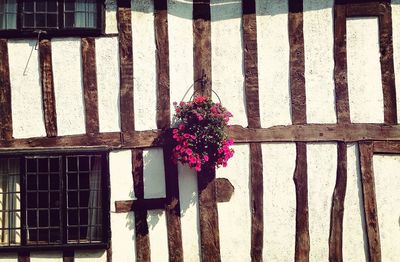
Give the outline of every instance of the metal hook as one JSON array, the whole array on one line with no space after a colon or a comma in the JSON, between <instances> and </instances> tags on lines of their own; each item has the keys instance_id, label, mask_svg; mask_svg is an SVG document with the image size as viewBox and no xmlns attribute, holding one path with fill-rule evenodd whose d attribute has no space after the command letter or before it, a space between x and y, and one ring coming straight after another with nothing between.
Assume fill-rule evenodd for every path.
<instances>
[{"instance_id":1,"label":"metal hook","mask_svg":"<svg viewBox=\"0 0 400 262\"><path fill-rule=\"evenodd\" d=\"M37 47L40 41L40 37L42 33L45 34L48 32L41 30L35 30L34 33L38 33L37 41L35 46L35 50L37 50Z\"/></svg>"}]
</instances>

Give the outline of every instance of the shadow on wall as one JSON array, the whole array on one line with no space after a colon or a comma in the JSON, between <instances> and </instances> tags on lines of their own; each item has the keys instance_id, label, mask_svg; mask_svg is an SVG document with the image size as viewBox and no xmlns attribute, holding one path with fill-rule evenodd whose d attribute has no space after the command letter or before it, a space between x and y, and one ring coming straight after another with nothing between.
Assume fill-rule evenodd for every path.
<instances>
[{"instance_id":1,"label":"shadow on wall","mask_svg":"<svg viewBox=\"0 0 400 262\"><path fill-rule=\"evenodd\" d=\"M197 173L186 166L179 164L178 165L179 183L180 203L181 217L185 216L188 209L196 205L197 205ZM150 189L145 187L146 194L148 194L147 190L157 191L156 193L152 192L151 196L146 196L145 199L165 197L165 183L162 179L162 175L164 175L164 170L162 170L163 164L163 155L153 151L151 151L146 154L143 154L143 166L146 170L147 176L154 174L162 174L148 179L152 181L149 184L153 185L157 180L161 183ZM149 229L154 229L159 222L161 218L165 213L165 209L159 209L155 210L148 210L147 215L147 223ZM126 227L130 230L135 230L135 219L133 214L130 211L126 216ZM128 193L131 198L135 199L135 195L133 189Z\"/></svg>"}]
</instances>

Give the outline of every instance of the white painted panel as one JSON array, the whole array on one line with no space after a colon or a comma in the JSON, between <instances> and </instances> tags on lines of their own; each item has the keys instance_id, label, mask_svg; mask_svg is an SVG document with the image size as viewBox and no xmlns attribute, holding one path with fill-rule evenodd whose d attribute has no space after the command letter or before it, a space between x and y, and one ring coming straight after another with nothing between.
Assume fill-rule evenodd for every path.
<instances>
[{"instance_id":1,"label":"white painted panel","mask_svg":"<svg viewBox=\"0 0 400 262\"><path fill-rule=\"evenodd\" d=\"M80 39L76 38L68 38L64 39L52 39L52 61L54 80L56 107L57 119L58 135L63 135L80 134L85 133L85 116L83 96L81 50Z\"/></svg>"},{"instance_id":2,"label":"white painted panel","mask_svg":"<svg viewBox=\"0 0 400 262\"><path fill-rule=\"evenodd\" d=\"M359 153L356 144L347 145L347 182L344 206L343 229L343 261L368 261L367 256L368 253L367 248L367 242L366 235L363 229L365 228L364 221L364 216L362 194L362 190L360 170Z\"/></svg>"},{"instance_id":3,"label":"white painted panel","mask_svg":"<svg viewBox=\"0 0 400 262\"><path fill-rule=\"evenodd\" d=\"M335 185L337 166L337 148L336 143L317 144L307 144L307 161L308 183L309 224L310 240L310 261L327 261L329 257L329 236L330 226L331 200Z\"/></svg>"},{"instance_id":4,"label":"white painted panel","mask_svg":"<svg viewBox=\"0 0 400 262\"><path fill-rule=\"evenodd\" d=\"M260 107L261 125L265 128L276 125L284 125L291 124L291 109L289 81L289 45L287 24L288 22L288 5L287 1L275 0L256 0L257 16L257 32L258 54L258 65L259 85Z\"/></svg>"},{"instance_id":5,"label":"white painted panel","mask_svg":"<svg viewBox=\"0 0 400 262\"><path fill-rule=\"evenodd\" d=\"M333 45L334 45L333 36L333 0L327 0L323 1L317 0L306 0L303 2L304 14L304 41L305 63L305 73L307 113L307 123L336 123L334 78L333 74L334 70Z\"/></svg>"},{"instance_id":6,"label":"white painted panel","mask_svg":"<svg viewBox=\"0 0 400 262\"><path fill-rule=\"evenodd\" d=\"M148 149L143 151L144 172L143 177L144 175L144 198L160 198L166 196L165 185L165 178L163 152L162 148L154 148L152 149Z\"/></svg>"},{"instance_id":7,"label":"white painted panel","mask_svg":"<svg viewBox=\"0 0 400 262\"><path fill-rule=\"evenodd\" d=\"M106 262L107 260L107 255L105 250L78 250L76 251L75 252L75 262Z\"/></svg>"},{"instance_id":8,"label":"white painted panel","mask_svg":"<svg viewBox=\"0 0 400 262\"><path fill-rule=\"evenodd\" d=\"M62 252L31 252L30 255L30 261L33 262L62 262L63 260L63 256Z\"/></svg>"},{"instance_id":9,"label":"white painted panel","mask_svg":"<svg viewBox=\"0 0 400 262\"><path fill-rule=\"evenodd\" d=\"M8 41L9 62L10 74L12 106L13 136L16 138L21 138L42 136L46 135L43 117L41 86L39 74L39 65L38 50L35 49L36 40L30 40L12 41ZM27 68L24 75L25 66Z\"/></svg>"},{"instance_id":10,"label":"white painted panel","mask_svg":"<svg viewBox=\"0 0 400 262\"><path fill-rule=\"evenodd\" d=\"M223 0L211 0L211 28L212 62L212 87L221 99L223 104L234 116L231 121L231 124L235 124L247 126L247 121L245 105L244 90L243 59L242 34L241 19L242 11L241 7L242 3L238 0L227 1ZM218 99L214 93L212 99L218 102Z\"/></svg>"},{"instance_id":11,"label":"white painted panel","mask_svg":"<svg viewBox=\"0 0 400 262\"><path fill-rule=\"evenodd\" d=\"M296 197L295 186L293 180L293 176L295 168L296 154L296 148L294 143L271 143L262 145L263 167L264 201L264 238L263 259L266 261L293 261L295 245L296 204Z\"/></svg>"},{"instance_id":12,"label":"white painted panel","mask_svg":"<svg viewBox=\"0 0 400 262\"><path fill-rule=\"evenodd\" d=\"M194 170L180 164L178 164L179 180L179 189L181 213L182 242L183 248L184 261L200 261L199 240L199 226L198 201L197 178L197 174Z\"/></svg>"},{"instance_id":13,"label":"white painted panel","mask_svg":"<svg viewBox=\"0 0 400 262\"><path fill-rule=\"evenodd\" d=\"M400 196L399 192L400 186L400 155L374 155L373 160L373 167L375 179L375 185L377 205L379 228L382 256L382 261L398 261L400 254L399 244L400 242Z\"/></svg>"},{"instance_id":14,"label":"white painted panel","mask_svg":"<svg viewBox=\"0 0 400 262\"><path fill-rule=\"evenodd\" d=\"M117 10L117 5L116 0L106 0L105 3L105 33L108 34L118 33L117 20L116 12Z\"/></svg>"},{"instance_id":15,"label":"white painted panel","mask_svg":"<svg viewBox=\"0 0 400 262\"><path fill-rule=\"evenodd\" d=\"M115 151L110 153L109 156L110 181L111 191L111 211L115 211L115 201L124 200L129 200L134 199L134 193L133 184L132 171L131 150L125 150L123 151Z\"/></svg>"},{"instance_id":16,"label":"white painted panel","mask_svg":"<svg viewBox=\"0 0 400 262\"><path fill-rule=\"evenodd\" d=\"M99 121L100 132L120 131L119 96L120 83L119 80L119 62L118 37L113 37L111 38L100 38L96 39L96 61L97 79L98 99Z\"/></svg>"},{"instance_id":17,"label":"white painted panel","mask_svg":"<svg viewBox=\"0 0 400 262\"><path fill-rule=\"evenodd\" d=\"M185 93L188 92L184 100L188 101L193 92L193 87L188 91L188 89L192 86L194 81L193 70L193 41L192 8L193 6L191 1L181 0L168 0L168 20L169 42L169 55L170 74L171 118L174 113L172 102L178 102L182 100Z\"/></svg>"},{"instance_id":18,"label":"white painted panel","mask_svg":"<svg viewBox=\"0 0 400 262\"><path fill-rule=\"evenodd\" d=\"M18 261L18 257L17 254L13 254L9 253L11 254L2 254L0 257L0 261L3 262L16 262Z\"/></svg>"},{"instance_id":19,"label":"white painted panel","mask_svg":"<svg viewBox=\"0 0 400 262\"><path fill-rule=\"evenodd\" d=\"M348 18L346 26L347 34L347 50L348 82L349 93L350 113L351 121L355 123L382 123L384 114L383 111L383 97L381 77L378 25L378 18Z\"/></svg>"},{"instance_id":20,"label":"white painted panel","mask_svg":"<svg viewBox=\"0 0 400 262\"><path fill-rule=\"evenodd\" d=\"M149 0L140 0L136 1L132 1L132 28L134 67L134 97L135 129L140 130L156 129L156 61L155 52L156 48L155 44L154 21L154 14L153 1Z\"/></svg>"},{"instance_id":21,"label":"white painted panel","mask_svg":"<svg viewBox=\"0 0 400 262\"><path fill-rule=\"evenodd\" d=\"M393 0L391 1L392 15L392 19L393 53L395 77L396 94L400 94L400 39L400 0ZM400 95L397 95L397 111L398 123L400 120Z\"/></svg>"},{"instance_id":22,"label":"white painted panel","mask_svg":"<svg viewBox=\"0 0 400 262\"><path fill-rule=\"evenodd\" d=\"M164 261L168 261L169 256L168 253L168 246L167 231L165 211L163 210L149 210L148 213L147 219L149 230L149 234L151 253L150 257L152 262Z\"/></svg>"},{"instance_id":23,"label":"white painted panel","mask_svg":"<svg viewBox=\"0 0 400 262\"><path fill-rule=\"evenodd\" d=\"M229 179L235 189L234 193L229 202L222 203L218 203L219 233L220 231L220 248L222 261L246 261L250 260L251 232L251 213L250 209L249 168L249 145L235 145L233 147L235 151L233 158L229 160L227 168L218 168L216 174L218 178L223 177Z\"/></svg>"},{"instance_id":24,"label":"white painted panel","mask_svg":"<svg viewBox=\"0 0 400 262\"><path fill-rule=\"evenodd\" d=\"M135 218L133 212L123 213L113 213L112 211L111 216L112 254L113 261L136 261L135 230Z\"/></svg>"}]
</instances>

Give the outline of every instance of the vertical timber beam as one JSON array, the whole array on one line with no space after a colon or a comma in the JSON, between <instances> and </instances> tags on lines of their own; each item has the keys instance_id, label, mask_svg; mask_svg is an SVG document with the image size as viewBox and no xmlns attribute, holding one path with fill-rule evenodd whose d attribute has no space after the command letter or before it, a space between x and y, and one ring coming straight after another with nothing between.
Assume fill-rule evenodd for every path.
<instances>
[{"instance_id":1,"label":"vertical timber beam","mask_svg":"<svg viewBox=\"0 0 400 262\"><path fill-rule=\"evenodd\" d=\"M23 252L19 252L18 255L18 262L29 262L31 261L30 257L30 253L29 251L25 251Z\"/></svg>"},{"instance_id":2,"label":"vertical timber beam","mask_svg":"<svg viewBox=\"0 0 400 262\"><path fill-rule=\"evenodd\" d=\"M199 209L201 261L221 261L219 237L218 212L217 208L215 178L215 168L198 172L198 201ZM209 97L211 96L212 88L211 55L211 19L210 0L193 0L193 37L194 45L193 49L194 61L194 80L195 82L194 89L195 94L202 94ZM205 81L197 81L202 78Z\"/></svg>"},{"instance_id":3,"label":"vertical timber beam","mask_svg":"<svg viewBox=\"0 0 400 262\"><path fill-rule=\"evenodd\" d=\"M135 218L135 232L136 242L135 240L136 248L136 255L137 261L150 262L150 248L149 231L147 221L147 210L141 210L134 212ZM132 166L134 186L135 197L138 199L144 199L143 161L143 149L132 149Z\"/></svg>"},{"instance_id":4,"label":"vertical timber beam","mask_svg":"<svg viewBox=\"0 0 400 262\"><path fill-rule=\"evenodd\" d=\"M63 262L74 262L75 253L74 250L64 250L63 253Z\"/></svg>"},{"instance_id":5,"label":"vertical timber beam","mask_svg":"<svg viewBox=\"0 0 400 262\"><path fill-rule=\"evenodd\" d=\"M157 95L157 129L165 129L169 128L171 124L170 117L170 89L169 60L168 20L168 0L156 0L154 3L154 23L155 31L156 53ZM183 252L180 213L179 188L177 164L172 161L171 156L172 149L168 146L164 146L163 151L164 164L166 187L166 195L167 201L166 210L166 214L168 237L169 261L183 261Z\"/></svg>"},{"instance_id":6,"label":"vertical timber beam","mask_svg":"<svg viewBox=\"0 0 400 262\"><path fill-rule=\"evenodd\" d=\"M359 149L361 169L361 177L363 198L365 219L366 228L368 240L368 245L369 257L370 261L375 262L381 262L381 250L379 233L379 229L377 209L374 180L373 167L373 146L372 142L359 142Z\"/></svg>"},{"instance_id":7,"label":"vertical timber beam","mask_svg":"<svg viewBox=\"0 0 400 262\"><path fill-rule=\"evenodd\" d=\"M83 78L84 101L85 103L85 118L86 134L94 134L99 133L99 125L98 102L97 82L96 71L96 57L95 42L95 38L91 37L81 38L81 45Z\"/></svg>"},{"instance_id":8,"label":"vertical timber beam","mask_svg":"<svg viewBox=\"0 0 400 262\"><path fill-rule=\"evenodd\" d=\"M392 15L390 1L386 1L380 4L382 5L384 11L382 15L379 15L379 30L380 52L381 73L382 85L383 89L384 111L384 121L386 124L390 124L394 125L397 124L397 110L396 99L395 78L394 67L393 52L392 29Z\"/></svg>"},{"instance_id":9,"label":"vertical timber beam","mask_svg":"<svg viewBox=\"0 0 400 262\"><path fill-rule=\"evenodd\" d=\"M290 89L292 109L292 124L304 124L307 122L306 111L305 80L304 75L305 69L303 23L303 0L289 0L288 28L289 34L290 58L289 57L290 69ZM296 142L296 165L293 178L296 190L296 226L295 249L295 261L309 261L309 256L310 245L309 228L308 203L307 160L307 145L303 142Z\"/></svg>"},{"instance_id":10,"label":"vertical timber beam","mask_svg":"<svg viewBox=\"0 0 400 262\"><path fill-rule=\"evenodd\" d=\"M243 31L244 53L245 88L247 117L250 128L261 128L259 105L258 63L256 15L256 5L255 0L242 0L242 23ZM262 261L263 245L263 233L264 229L263 218L263 174L262 151L260 143L250 143L250 163L251 205L251 211L252 215L251 224L251 257L252 261Z\"/></svg>"},{"instance_id":11,"label":"vertical timber beam","mask_svg":"<svg viewBox=\"0 0 400 262\"><path fill-rule=\"evenodd\" d=\"M12 118L11 107L11 91L10 80L9 63L8 54L7 39L0 39L0 139L11 140L13 136Z\"/></svg>"},{"instance_id":12,"label":"vertical timber beam","mask_svg":"<svg viewBox=\"0 0 400 262\"><path fill-rule=\"evenodd\" d=\"M134 125L133 84L133 61L132 38L131 4L131 1L125 0L120 0L116 2L118 6L117 13L119 40L120 78L120 112L121 132L126 133L133 132L135 128Z\"/></svg>"},{"instance_id":13,"label":"vertical timber beam","mask_svg":"<svg viewBox=\"0 0 400 262\"><path fill-rule=\"evenodd\" d=\"M343 260L342 246L343 238L343 224L344 204L346 191L347 179L347 145L343 142L339 142L337 145L337 174L335 187L332 198L331 216L330 225L329 248L329 261L333 261L342 262Z\"/></svg>"},{"instance_id":14,"label":"vertical timber beam","mask_svg":"<svg viewBox=\"0 0 400 262\"><path fill-rule=\"evenodd\" d=\"M349 95L348 92L347 67L347 60L346 37L346 6L344 1L336 0L334 7L334 73L335 91L336 111L337 123L350 123Z\"/></svg>"}]
</instances>

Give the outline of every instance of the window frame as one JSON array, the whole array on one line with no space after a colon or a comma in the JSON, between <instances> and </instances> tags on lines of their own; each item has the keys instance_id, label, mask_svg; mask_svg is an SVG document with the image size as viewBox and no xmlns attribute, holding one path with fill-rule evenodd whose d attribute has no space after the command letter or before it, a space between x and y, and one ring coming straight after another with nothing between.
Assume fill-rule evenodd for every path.
<instances>
[{"instance_id":1,"label":"window frame","mask_svg":"<svg viewBox=\"0 0 400 262\"><path fill-rule=\"evenodd\" d=\"M43 251L49 251L53 250L61 251L68 250L91 249L107 249L110 247L111 239L110 203L111 203L110 181L109 168L109 150L95 150L71 151L67 151L45 151L21 152L11 153L0 153L0 158L19 158L20 174L20 195L21 237L21 241L20 245L8 245L0 246L0 254L4 253L32 251L38 250ZM27 195L26 188L27 177L25 167L25 160L28 157L36 157L57 156L61 157L62 166L61 171L61 187L60 191L64 196L66 193L66 157L75 155L100 155L102 159L101 167L102 173L101 181L102 183L102 225L103 233L101 242L87 243L68 243L66 237L67 227L66 222L61 223L62 233L61 244L27 244L27 216L26 197ZM66 201L62 198L61 203L61 215L65 217L67 213Z\"/></svg>"},{"instance_id":2,"label":"window frame","mask_svg":"<svg viewBox=\"0 0 400 262\"><path fill-rule=\"evenodd\" d=\"M38 30L44 31L47 33L41 33L41 38L60 37L68 37L75 36L80 37L85 36L92 37L104 35L105 29L105 0L97 0L97 21L96 19L97 27L95 28L64 28L64 16L63 12L64 4L65 0L54 0L58 2L58 23L60 28L22 28L23 12L23 4L22 0L17 0L17 8L16 29L0 29L0 37L5 38L15 38L38 37Z\"/></svg>"}]
</instances>

